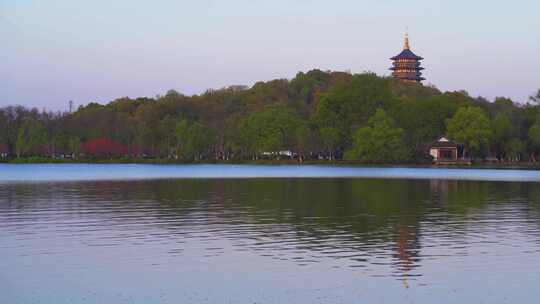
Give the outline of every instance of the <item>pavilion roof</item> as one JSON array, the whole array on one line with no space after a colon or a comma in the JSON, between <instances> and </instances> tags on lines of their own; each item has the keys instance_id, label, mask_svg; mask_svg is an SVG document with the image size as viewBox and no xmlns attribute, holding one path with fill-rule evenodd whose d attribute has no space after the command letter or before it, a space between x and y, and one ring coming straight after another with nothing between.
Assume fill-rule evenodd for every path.
<instances>
[{"instance_id":1,"label":"pavilion roof","mask_svg":"<svg viewBox=\"0 0 540 304\"><path fill-rule=\"evenodd\" d=\"M457 148L458 146L458 144L444 137L441 137L441 138L434 142L430 145L433 148Z\"/></svg>"}]
</instances>

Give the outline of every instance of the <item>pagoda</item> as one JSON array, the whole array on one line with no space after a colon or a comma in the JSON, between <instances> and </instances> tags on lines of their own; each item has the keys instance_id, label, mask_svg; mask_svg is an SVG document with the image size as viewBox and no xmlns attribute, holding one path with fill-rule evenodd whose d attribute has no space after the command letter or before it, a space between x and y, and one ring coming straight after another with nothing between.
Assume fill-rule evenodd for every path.
<instances>
[{"instance_id":1,"label":"pagoda","mask_svg":"<svg viewBox=\"0 0 540 304\"><path fill-rule=\"evenodd\" d=\"M393 66L390 68L393 77L400 80L404 82L419 83L426 78L421 77L422 73L421 72L424 68L420 67L420 62L423 58L415 54L410 50L408 33L405 33L404 48L402 52L394 57L390 58L393 62Z\"/></svg>"}]
</instances>

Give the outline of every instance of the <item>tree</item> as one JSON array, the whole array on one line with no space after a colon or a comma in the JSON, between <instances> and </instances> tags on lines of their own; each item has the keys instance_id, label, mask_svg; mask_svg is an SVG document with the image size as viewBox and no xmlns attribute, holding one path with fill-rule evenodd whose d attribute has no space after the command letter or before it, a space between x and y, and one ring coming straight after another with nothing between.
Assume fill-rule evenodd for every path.
<instances>
[{"instance_id":1,"label":"tree","mask_svg":"<svg viewBox=\"0 0 540 304\"><path fill-rule=\"evenodd\" d=\"M0 109L0 140L8 146L9 153L17 153L16 144L20 130L27 119L39 119L40 114L35 108L31 109L28 109L22 106L9 106L4 108Z\"/></svg>"},{"instance_id":2,"label":"tree","mask_svg":"<svg viewBox=\"0 0 540 304\"><path fill-rule=\"evenodd\" d=\"M338 139L335 147L344 149L350 145L352 131L361 126L366 122L368 118L374 114L377 108L389 108L394 104L395 98L390 88L390 80L378 77L374 74L370 73L363 73L365 74L356 75L348 82L340 83L323 96L316 109L315 120L323 137L323 133L329 133L323 129L331 130L332 136L337 135Z\"/></svg>"},{"instance_id":3,"label":"tree","mask_svg":"<svg viewBox=\"0 0 540 304\"><path fill-rule=\"evenodd\" d=\"M189 127L190 129L189 122L185 119L183 119L176 124L175 131L175 136L177 145L176 158L182 157L186 154L187 148L187 143L189 136Z\"/></svg>"},{"instance_id":4,"label":"tree","mask_svg":"<svg viewBox=\"0 0 540 304\"><path fill-rule=\"evenodd\" d=\"M16 143L17 157L30 155L33 154L38 154L45 144L47 144L47 134L45 129L41 122L35 119L27 118L23 123L19 130Z\"/></svg>"},{"instance_id":5,"label":"tree","mask_svg":"<svg viewBox=\"0 0 540 304\"><path fill-rule=\"evenodd\" d=\"M507 114L503 112L498 113L492 122L493 140L498 159L500 160L505 157L505 143L510 140L511 134L511 123L509 118Z\"/></svg>"},{"instance_id":6,"label":"tree","mask_svg":"<svg viewBox=\"0 0 540 304\"><path fill-rule=\"evenodd\" d=\"M340 142L341 138L339 129L334 127L324 127L320 129L321 142L322 140L324 151L325 149L328 153L331 161L334 157L335 152Z\"/></svg>"},{"instance_id":7,"label":"tree","mask_svg":"<svg viewBox=\"0 0 540 304\"><path fill-rule=\"evenodd\" d=\"M79 138L79 137L74 136L69 138L68 147L71 152L73 158L75 159L79 157L80 151L81 142Z\"/></svg>"},{"instance_id":8,"label":"tree","mask_svg":"<svg viewBox=\"0 0 540 304\"><path fill-rule=\"evenodd\" d=\"M522 156L525 151L525 145L523 141L517 138L513 138L503 143L503 148L505 153L505 157L507 161L514 162L520 161L522 158Z\"/></svg>"},{"instance_id":9,"label":"tree","mask_svg":"<svg viewBox=\"0 0 540 304\"><path fill-rule=\"evenodd\" d=\"M195 121L189 128L187 139L184 149L184 155L186 155L189 160L193 160L198 161L202 159L204 153L208 151L211 146L212 142L212 135L210 131L201 124Z\"/></svg>"},{"instance_id":10,"label":"tree","mask_svg":"<svg viewBox=\"0 0 540 304\"><path fill-rule=\"evenodd\" d=\"M165 157L188 161L204 158L213 153L217 159L246 159L256 157L262 152L274 152L285 150L296 152L300 158L322 154L332 159L340 158L344 151L355 151L355 137L358 130L368 126L377 109L382 109L396 121L393 129L402 129L404 145L417 157L424 154L425 144L447 133L466 141L471 153L480 153L490 149L501 159L513 160L526 154L533 157L540 152L540 144L536 146L535 123L540 114L540 92L536 92L527 105L520 105L507 98L497 96L493 102L481 97L472 97L464 91L442 92L433 87L405 83L370 73L355 74L314 70L304 73L300 72L292 80L280 79L257 83L251 87L233 86L208 91L199 95L188 96L172 90L155 98L136 98L122 97L105 104L93 102L63 113L56 113L18 106L0 107L0 145L11 154L48 156L72 153L77 156L79 147L94 151L94 157L129 155L140 157ZM488 117L492 118L490 125L492 136L486 136L484 119L470 118L463 119L447 130L448 124L461 107L477 107ZM95 139L106 139L112 142L96 142ZM39 135L29 137L30 132ZM36 129L28 120L35 122Z\"/></svg>"},{"instance_id":11,"label":"tree","mask_svg":"<svg viewBox=\"0 0 540 304\"><path fill-rule=\"evenodd\" d=\"M214 139L211 131L200 123L198 122L189 123L187 119L183 119L177 123L174 134L178 145L177 154L178 152L177 158L179 157L185 160L193 161L193 160L197 161L201 160L205 153L209 151L212 145Z\"/></svg>"},{"instance_id":12,"label":"tree","mask_svg":"<svg viewBox=\"0 0 540 304\"><path fill-rule=\"evenodd\" d=\"M424 154L423 145L437 139L445 133L446 129L445 121L453 116L456 112L458 107L454 99L447 95L438 95L427 98L408 98L399 103L391 112L392 117L396 119L397 125L405 130L405 141L408 146L415 148L418 154Z\"/></svg>"},{"instance_id":13,"label":"tree","mask_svg":"<svg viewBox=\"0 0 540 304\"><path fill-rule=\"evenodd\" d=\"M69 155L74 159L78 157L80 149L80 139L76 136L71 136L65 133L63 133L56 136L55 143L55 152L64 156Z\"/></svg>"},{"instance_id":14,"label":"tree","mask_svg":"<svg viewBox=\"0 0 540 304\"><path fill-rule=\"evenodd\" d=\"M175 142L176 136L175 137L176 120L168 115L163 119L162 119L158 126L160 136L161 140L161 145L160 150L165 154L167 158L171 158L174 153L174 147L176 146ZM168 94L172 94L169 91Z\"/></svg>"},{"instance_id":15,"label":"tree","mask_svg":"<svg viewBox=\"0 0 540 304\"><path fill-rule=\"evenodd\" d=\"M540 105L540 88L536 93L535 95L529 97L529 98L532 102Z\"/></svg>"},{"instance_id":16,"label":"tree","mask_svg":"<svg viewBox=\"0 0 540 304\"><path fill-rule=\"evenodd\" d=\"M535 162L536 162L536 155L540 149L540 119L538 119L533 126L529 129L528 134L529 142L530 140L531 152L530 159Z\"/></svg>"},{"instance_id":17,"label":"tree","mask_svg":"<svg viewBox=\"0 0 540 304\"><path fill-rule=\"evenodd\" d=\"M302 125L302 121L292 109L284 107L269 107L263 111L254 113L245 119L239 126L243 144L247 153L255 157L262 152L276 152L282 150L290 150L294 147L297 128Z\"/></svg>"},{"instance_id":18,"label":"tree","mask_svg":"<svg viewBox=\"0 0 540 304\"><path fill-rule=\"evenodd\" d=\"M127 147L115 141L108 138L95 138L97 139L92 139L85 142L81 145L81 151L86 155L96 157L116 157L123 156L127 155Z\"/></svg>"},{"instance_id":19,"label":"tree","mask_svg":"<svg viewBox=\"0 0 540 304\"><path fill-rule=\"evenodd\" d=\"M466 149L470 152L470 156L472 157L482 152L487 148L492 137L489 120L485 113L479 107L461 107L456 113L447 123L447 136L455 141L465 144Z\"/></svg>"},{"instance_id":20,"label":"tree","mask_svg":"<svg viewBox=\"0 0 540 304\"><path fill-rule=\"evenodd\" d=\"M299 160L302 161L304 160L306 153L306 152L310 147L311 131L307 125L307 124L304 123L299 125L296 129L295 134L295 144L294 149L298 152L299 156Z\"/></svg>"},{"instance_id":21,"label":"tree","mask_svg":"<svg viewBox=\"0 0 540 304\"><path fill-rule=\"evenodd\" d=\"M406 161L410 159L410 155L404 143L404 130L396 127L392 118L388 116L384 110L378 109L374 115L370 118L366 127L361 128L354 133L353 140L353 145L351 150L347 151L346 158L353 160L360 160L364 162L377 163L393 163Z\"/></svg>"},{"instance_id":22,"label":"tree","mask_svg":"<svg viewBox=\"0 0 540 304\"><path fill-rule=\"evenodd\" d=\"M319 91L324 90L328 84L331 76L330 74L319 70L312 70L307 73L299 72L294 79L292 79L290 84L292 88L296 91L299 96L301 100L307 104L310 104L314 101L316 92Z\"/></svg>"}]
</instances>

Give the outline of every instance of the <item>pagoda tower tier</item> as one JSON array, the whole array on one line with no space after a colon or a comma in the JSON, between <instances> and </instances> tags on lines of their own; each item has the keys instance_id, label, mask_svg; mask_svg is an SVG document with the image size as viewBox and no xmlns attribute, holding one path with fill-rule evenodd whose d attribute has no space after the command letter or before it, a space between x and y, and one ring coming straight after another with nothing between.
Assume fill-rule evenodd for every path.
<instances>
[{"instance_id":1,"label":"pagoda tower tier","mask_svg":"<svg viewBox=\"0 0 540 304\"><path fill-rule=\"evenodd\" d=\"M390 69L393 77L405 82L412 82L419 83L424 80L421 71L425 68L422 68L420 62L423 58L415 54L410 50L409 39L408 35L406 32L403 51L399 54L389 59L393 60L393 65Z\"/></svg>"}]
</instances>

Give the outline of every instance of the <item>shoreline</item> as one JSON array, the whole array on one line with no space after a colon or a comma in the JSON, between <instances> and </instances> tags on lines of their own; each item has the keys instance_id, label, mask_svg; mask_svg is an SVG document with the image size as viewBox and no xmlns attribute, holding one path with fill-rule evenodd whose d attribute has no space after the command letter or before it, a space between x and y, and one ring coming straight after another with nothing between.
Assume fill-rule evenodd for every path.
<instances>
[{"instance_id":1,"label":"shoreline","mask_svg":"<svg viewBox=\"0 0 540 304\"><path fill-rule=\"evenodd\" d=\"M114 164L135 164L158 165L271 165L269 166L292 165L307 166L312 165L335 166L342 166L374 168L376 167L389 168L417 168L466 169L521 169L540 170L540 163L519 162L515 163L474 163L471 165L437 165L430 163L366 163L358 161L338 160L312 160L300 162L296 160L231 160L227 161L221 160L194 162L190 162L162 159L81 159L77 160L63 159L35 158L24 158L20 159L2 160L0 164L10 164L14 165L21 164Z\"/></svg>"}]
</instances>

